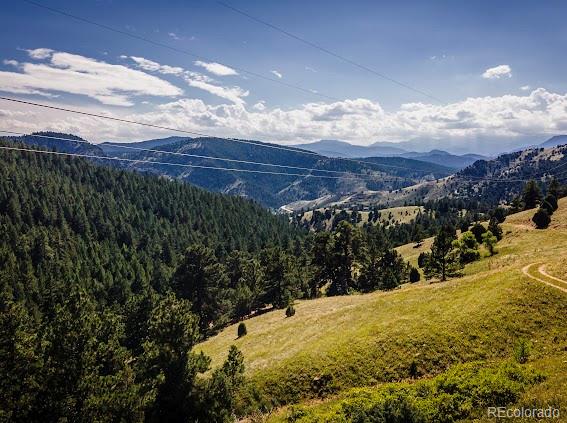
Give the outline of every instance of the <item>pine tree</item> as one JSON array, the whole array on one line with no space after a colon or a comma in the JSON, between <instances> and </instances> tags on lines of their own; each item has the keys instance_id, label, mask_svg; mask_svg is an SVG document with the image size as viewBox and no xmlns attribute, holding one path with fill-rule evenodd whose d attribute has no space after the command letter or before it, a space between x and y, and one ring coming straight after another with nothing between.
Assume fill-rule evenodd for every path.
<instances>
[{"instance_id":1,"label":"pine tree","mask_svg":"<svg viewBox=\"0 0 567 423\"><path fill-rule=\"evenodd\" d=\"M493 216L490 220L488 226L488 231L490 231L497 239L499 241L501 240L503 236L503 232L498 222L499 222L496 216Z\"/></svg>"},{"instance_id":2,"label":"pine tree","mask_svg":"<svg viewBox=\"0 0 567 423\"><path fill-rule=\"evenodd\" d=\"M531 180L525 185L522 199L524 204L524 210L532 209L536 207L539 203L541 199L541 192L538 186L534 180Z\"/></svg>"},{"instance_id":3,"label":"pine tree","mask_svg":"<svg viewBox=\"0 0 567 423\"><path fill-rule=\"evenodd\" d=\"M219 327L228 320L229 304L228 278L224 266L218 262L212 249L201 245L195 245L188 248L180 265L173 276L172 287L179 296L190 301L192 305L192 311L199 316L199 326L202 332L206 333L215 327Z\"/></svg>"},{"instance_id":4,"label":"pine tree","mask_svg":"<svg viewBox=\"0 0 567 423\"><path fill-rule=\"evenodd\" d=\"M424 268L425 275L428 280L434 277L439 277L441 281L445 281L448 277L458 275L461 268L460 260L457 253L453 248L453 242L456 238L455 229L449 226L443 226L434 240L430 254Z\"/></svg>"},{"instance_id":5,"label":"pine tree","mask_svg":"<svg viewBox=\"0 0 567 423\"><path fill-rule=\"evenodd\" d=\"M546 210L542 208L539 208L532 218L532 220L536 226L537 229L544 229L548 227L551 220Z\"/></svg>"}]
</instances>

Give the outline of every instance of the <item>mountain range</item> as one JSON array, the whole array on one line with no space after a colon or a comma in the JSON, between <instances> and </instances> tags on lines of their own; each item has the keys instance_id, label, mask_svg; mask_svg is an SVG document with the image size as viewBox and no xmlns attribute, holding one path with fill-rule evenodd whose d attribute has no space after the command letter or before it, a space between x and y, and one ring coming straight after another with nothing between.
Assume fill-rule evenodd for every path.
<instances>
[{"instance_id":1,"label":"mountain range","mask_svg":"<svg viewBox=\"0 0 567 423\"><path fill-rule=\"evenodd\" d=\"M321 150L326 149L328 156L296 147L288 147L247 140L236 141L219 138L201 138L173 137L128 143L108 142L96 145L73 135L43 132L21 137L8 137L12 141L72 153L127 159L123 162L102 160L95 161L134 171L150 173L187 182L211 191L250 198L267 207L275 209L293 210L346 201L354 202L402 204L410 200L422 200L472 190L469 194L502 197L502 190L496 185L473 184L465 178L471 175L475 178L505 178L510 175L532 177L531 168L546 170L545 164L564 161L562 148L550 153L547 148L542 154L518 152L500 156L492 160L474 154L456 155L440 150L425 152L407 152L377 143L368 147L356 146L351 153L360 157L330 157L330 147L337 154L343 152L352 145L338 141L321 141L314 144ZM567 136L556 136L542 145L559 145L567 140ZM363 157L363 151L383 155L379 157ZM502 166L512 161L516 164L512 170ZM503 168L499 174L492 172L496 168ZM540 151L540 147L529 151Z\"/></svg>"},{"instance_id":2,"label":"mountain range","mask_svg":"<svg viewBox=\"0 0 567 423\"><path fill-rule=\"evenodd\" d=\"M295 146L303 149L315 152L330 157L359 158L382 156L393 157L404 157L437 164L456 169L461 169L473 163L477 160L483 160L489 158L482 155L469 153L461 155L452 154L445 151L436 149L424 152L414 151L409 151L401 146L412 145L407 143L399 143L377 142L366 146L354 145L343 141L335 140L322 140L308 144L302 144Z\"/></svg>"}]
</instances>

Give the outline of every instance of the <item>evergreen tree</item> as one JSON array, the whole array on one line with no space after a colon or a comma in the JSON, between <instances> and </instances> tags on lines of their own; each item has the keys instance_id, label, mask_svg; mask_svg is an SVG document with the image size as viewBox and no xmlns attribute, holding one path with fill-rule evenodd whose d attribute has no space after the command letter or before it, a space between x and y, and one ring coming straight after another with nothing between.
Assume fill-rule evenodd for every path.
<instances>
[{"instance_id":1,"label":"evergreen tree","mask_svg":"<svg viewBox=\"0 0 567 423\"><path fill-rule=\"evenodd\" d=\"M470 231L474 236L478 244L482 242L482 236L486 231L487 230L481 223L477 223L475 224L474 224L470 230Z\"/></svg>"},{"instance_id":2,"label":"evergreen tree","mask_svg":"<svg viewBox=\"0 0 567 423\"><path fill-rule=\"evenodd\" d=\"M441 281L445 281L448 277L458 275L461 268L460 260L457 253L453 248L453 242L456 238L455 229L449 226L443 226L435 238L432 247L431 252L428 256L428 259L424 267L425 275L427 279L434 277L439 277Z\"/></svg>"},{"instance_id":3,"label":"evergreen tree","mask_svg":"<svg viewBox=\"0 0 567 423\"><path fill-rule=\"evenodd\" d=\"M536 226L537 229L544 229L548 227L551 220L546 210L542 208L539 208L536 212L532 218L532 220Z\"/></svg>"},{"instance_id":4,"label":"evergreen tree","mask_svg":"<svg viewBox=\"0 0 567 423\"><path fill-rule=\"evenodd\" d=\"M545 209L550 216L556 211L558 207L558 203L556 198L552 195L548 194L544 199L542 202L540 208Z\"/></svg>"},{"instance_id":5,"label":"evergreen tree","mask_svg":"<svg viewBox=\"0 0 567 423\"><path fill-rule=\"evenodd\" d=\"M144 352L138 364L138 375L145 383L145 395L153 399L146 412L146 420L152 421L185 422L194 416L199 399L195 392L197 374L205 372L209 368L210 360L201 353L197 354L191 351L199 339L198 317L192 313L189 301L176 298L173 294L169 294L157 303L151 313L148 325L148 338L144 345Z\"/></svg>"},{"instance_id":6,"label":"evergreen tree","mask_svg":"<svg viewBox=\"0 0 567 423\"><path fill-rule=\"evenodd\" d=\"M541 192L538 186L534 180L531 180L525 185L522 199L524 204L524 210L532 209L536 207L539 203L541 199Z\"/></svg>"},{"instance_id":7,"label":"evergreen tree","mask_svg":"<svg viewBox=\"0 0 567 423\"><path fill-rule=\"evenodd\" d=\"M229 300L228 279L224 266L217 260L212 249L201 245L195 245L188 248L180 265L173 276L172 287L179 296L190 301L192 306L192 310L199 318L199 328L204 333L219 327L227 321L230 308Z\"/></svg>"},{"instance_id":8,"label":"evergreen tree","mask_svg":"<svg viewBox=\"0 0 567 423\"><path fill-rule=\"evenodd\" d=\"M503 236L503 232L500 226L496 217L497 216L493 216L490 220L488 226L488 231L492 233L496 238L499 242L501 240Z\"/></svg>"},{"instance_id":9,"label":"evergreen tree","mask_svg":"<svg viewBox=\"0 0 567 423\"><path fill-rule=\"evenodd\" d=\"M411 267L409 275L409 281L412 283L420 282L421 276L419 272L415 267Z\"/></svg>"},{"instance_id":10,"label":"evergreen tree","mask_svg":"<svg viewBox=\"0 0 567 423\"><path fill-rule=\"evenodd\" d=\"M356 282L353 275L355 261L364 255L364 249L362 237L360 231L344 220L337 227L333 235L333 240L331 250L331 283L328 292L329 295L347 295L350 289L356 287Z\"/></svg>"}]
</instances>

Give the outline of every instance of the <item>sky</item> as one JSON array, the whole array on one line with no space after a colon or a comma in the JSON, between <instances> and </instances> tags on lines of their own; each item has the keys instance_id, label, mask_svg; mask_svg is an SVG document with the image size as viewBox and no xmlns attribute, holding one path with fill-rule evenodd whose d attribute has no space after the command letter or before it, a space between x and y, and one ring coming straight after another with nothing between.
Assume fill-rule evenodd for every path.
<instances>
[{"instance_id":1,"label":"sky","mask_svg":"<svg viewBox=\"0 0 567 423\"><path fill-rule=\"evenodd\" d=\"M252 139L289 144L336 138L361 145L381 141L423 140L423 145L452 146L453 150L485 152L506 150L516 144L541 142L551 136L567 132L567 25L567 3L560 1L479 1L471 2L439 1L266 1L226 0L229 5L372 70L365 70L253 20L215 1L81 0L33 0L42 4L153 42L133 38L50 11L24 1L5 0L0 17L0 95L213 135ZM0 130L27 132L49 130L73 133L95 142L111 140L131 141L176 135L169 132L0 101Z\"/></svg>"}]
</instances>

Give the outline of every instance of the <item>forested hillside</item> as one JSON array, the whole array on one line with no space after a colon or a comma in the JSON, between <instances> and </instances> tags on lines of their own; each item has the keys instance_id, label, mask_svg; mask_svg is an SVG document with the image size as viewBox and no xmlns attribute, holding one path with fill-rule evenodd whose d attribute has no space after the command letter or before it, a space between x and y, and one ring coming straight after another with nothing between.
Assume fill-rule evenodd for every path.
<instances>
[{"instance_id":1,"label":"forested hillside","mask_svg":"<svg viewBox=\"0 0 567 423\"><path fill-rule=\"evenodd\" d=\"M274 216L258 205L244 199L213 194L180 182L94 165L84 160L10 151L0 151L0 222L3 234L0 251L3 291L11 298L37 302L49 287L49 281L68 284L79 284L112 301L126 298L128 293L149 284L159 289L175 262L175 258L191 244L202 242L213 248L220 257L233 250L254 251L269 245L287 246L296 232L283 217Z\"/></svg>"}]
</instances>

